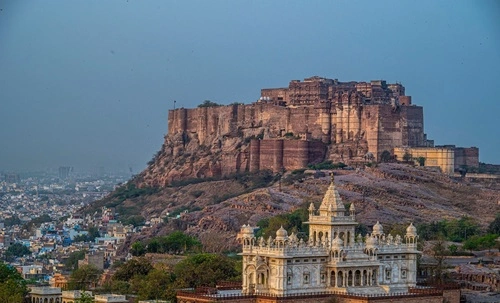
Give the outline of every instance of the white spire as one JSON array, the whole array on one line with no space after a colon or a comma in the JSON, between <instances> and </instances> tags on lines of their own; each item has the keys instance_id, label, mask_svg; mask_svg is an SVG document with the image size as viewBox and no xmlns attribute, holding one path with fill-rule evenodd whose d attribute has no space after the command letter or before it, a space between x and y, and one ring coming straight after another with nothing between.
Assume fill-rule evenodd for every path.
<instances>
[{"instance_id":1,"label":"white spire","mask_svg":"<svg viewBox=\"0 0 500 303\"><path fill-rule=\"evenodd\" d=\"M330 185L324 196L323 200L319 209L321 211L331 211L334 216L344 216L345 211L345 207L341 199L337 190L336 190L333 176L333 172L331 175L332 176Z\"/></svg>"}]
</instances>

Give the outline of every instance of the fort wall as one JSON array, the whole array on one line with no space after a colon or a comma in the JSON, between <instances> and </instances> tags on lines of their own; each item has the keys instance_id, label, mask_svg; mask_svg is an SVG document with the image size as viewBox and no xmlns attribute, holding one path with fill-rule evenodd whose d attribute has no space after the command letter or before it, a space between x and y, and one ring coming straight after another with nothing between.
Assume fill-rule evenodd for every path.
<instances>
[{"instance_id":1,"label":"fort wall","mask_svg":"<svg viewBox=\"0 0 500 303\"><path fill-rule=\"evenodd\" d=\"M456 147L455 149L454 147L455 159L455 164L454 162L455 169L458 169L462 167L473 167L478 168L479 166L479 149L476 147L465 148L463 147Z\"/></svg>"},{"instance_id":2,"label":"fort wall","mask_svg":"<svg viewBox=\"0 0 500 303\"><path fill-rule=\"evenodd\" d=\"M250 172L261 170L271 170L275 172L279 172L283 170L292 170L307 167L308 163L320 162L324 159L326 148L322 142L317 141L295 140L280 139L264 140L252 139L250 145Z\"/></svg>"},{"instance_id":3,"label":"fort wall","mask_svg":"<svg viewBox=\"0 0 500 303\"><path fill-rule=\"evenodd\" d=\"M443 173L451 175L454 173L454 161L455 157L453 148L439 147L414 147L410 148L406 147L395 147L393 151L395 156L399 160L403 160L404 155L407 153L414 159L421 157L425 158L425 166L434 167L439 167Z\"/></svg>"},{"instance_id":4,"label":"fort wall","mask_svg":"<svg viewBox=\"0 0 500 303\"><path fill-rule=\"evenodd\" d=\"M425 146L423 127L423 108L418 106L402 106L396 107L386 104L361 105L356 96L344 94L340 96L342 102L336 105L328 102L317 102L312 106L300 106L288 107L261 102L245 105L236 105L187 109L182 108L169 111L168 126L168 135L172 136L178 133L186 133L196 135L200 144L208 146L215 144L214 139L221 140L234 137L250 137L259 134L264 141L270 139L282 139L288 136L299 137L311 142L320 141L327 145L350 146L343 151L342 159L346 161L355 158L362 158L367 151L371 151L377 160L384 150L391 151L398 146ZM258 166L268 166L269 162L265 159L270 156L267 152L259 153L263 158L257 161L251 161L250 169L254 170L258 162L263 161L264 165ZM255 160L257 156L255 152L249 157ZM316 156L302 156L306 159L312 158L316 159ZM294 150L296 146L305 143L294 143ZM317 149L310 152L317 154ZM270 147L264 143L266 150ZM281 158L276 155L275 159Z\"/></svg>"}]
</instances>

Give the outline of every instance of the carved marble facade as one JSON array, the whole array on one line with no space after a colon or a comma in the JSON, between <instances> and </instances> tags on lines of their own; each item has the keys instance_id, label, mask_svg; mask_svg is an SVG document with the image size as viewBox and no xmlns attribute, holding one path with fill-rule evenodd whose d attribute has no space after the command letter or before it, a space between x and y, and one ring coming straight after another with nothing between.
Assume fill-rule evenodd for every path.
<instances>
[{"instance_id":1,"label":"carved marble facade","mask_svg":"<svg viewBox=\"0 0 500 303\"><path fill-rule=\"evenodd\" d=\"M248 225L242 227L239 236L243 243L243 277L242 290L243 294L265 293L279 295L333 291L348 293L384 293L405 292L416 285L416 260L420 253L417 249L417 237L416 229L411 223L404 236L385 235L381 224L377 223L373 228L373 232L365 237L355 234L355 209L353 204L346 210L332 179L331 183L318 210L311 202L309 209L309 236L308 242L298 238L293 232L290 236L282 227L277 231L275 238L255 238L254 228Z\"/></svg>"}]
</instances>

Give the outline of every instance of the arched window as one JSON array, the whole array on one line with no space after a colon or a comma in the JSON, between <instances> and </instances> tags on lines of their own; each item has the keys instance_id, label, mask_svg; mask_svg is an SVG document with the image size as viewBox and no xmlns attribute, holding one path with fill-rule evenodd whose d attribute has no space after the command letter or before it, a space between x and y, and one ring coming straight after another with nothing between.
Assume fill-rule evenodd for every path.
<instances>
[{"instance_id":1,"label":"arched window","mask_svg":"<svg viewBox=\"0 0 500 303\"><path fill-rule=\"evenodd\" d=\"M355 272L354 281L354 286L361 286L361 272L360 270L356 270Z\"/></svg>"},{"instance_id":2,"label":"arched window","mask_svg":"<svg viewBox=\"0 0 500 303\"><path fill-rule=\"evenodd\" d=\"M353 272L351 271L348 272L347 286L354 286L353 281L354 283L353 278Z\"/></svg>"},{"instance_id":3,"label":"arched window","mask_svg":"<svg viewBox=\"0 0 500 303\"><path fill-rule=\"evenodd\" d=\"M332 286L336 286L336 276L335 271L331 271L330 280L330 285Z\"/></svg>"},{"instance_id":4,"label":"arched window","mask_svg":"<svg viewBox=\"0 0 500 303\"><path fill-rule=\"evenodd\" d=\"M265 275L264 273L260 273L259 275L259 279L258 283L260 284L264 284L265 282Z\"/></svg>"},{"instance_id":5,"label":"arched window","mask_svg":"<svg viewBox=\"0 0 500 303\"><path fill-rule=\"evenodd\" d=\"M337 287L343 287L344 281L343 272L341 271L339 271L337 275L338 279L337 277Z\"/></svg>"}]
</instances>

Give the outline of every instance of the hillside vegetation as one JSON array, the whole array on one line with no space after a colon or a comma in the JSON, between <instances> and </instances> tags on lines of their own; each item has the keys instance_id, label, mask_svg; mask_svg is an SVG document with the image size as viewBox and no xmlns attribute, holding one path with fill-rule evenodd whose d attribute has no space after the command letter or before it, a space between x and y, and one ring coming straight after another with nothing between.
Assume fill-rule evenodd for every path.
<instances>
[{"instance_id":1,"label":"hillside vegetation","mask_svg":"<svg viewBox=\"0 0 500 303\"><path fill-rule=\"evenodd\" d=\"M165 222L128 241L129 245L135 241L165 234L174 230L182 230L189 234L197 236L205 247L213 246L210 251L228 250L237 246L236 235L242 224L250 224L255 227L263 219L305 208L312 202L319 206L330 180L328 176L317 178L303 170L292 173L287 173L282 178L269 172L262 172L258 174L243 174L230 176L222 180L188 180L170 187L158 188L137 188L131 183L119 189L106 198L93 204L87 211L94 212L102 206L115 207L122 221L138 224L153 217L159 217ZM369 227L378 221L387 226L397 223L426 223L470 217L478 222L480 228L485 229L499 211L500 183L497 179L482 181L452 178L427 168L400 164L381 164L377 166L358 171L350 170L335 170L337 188L345 204L355 203L357 221Z\"/></svg>"}]
</instances>

